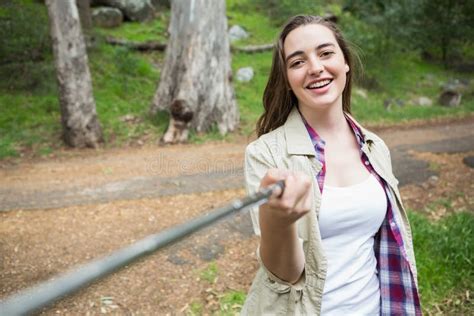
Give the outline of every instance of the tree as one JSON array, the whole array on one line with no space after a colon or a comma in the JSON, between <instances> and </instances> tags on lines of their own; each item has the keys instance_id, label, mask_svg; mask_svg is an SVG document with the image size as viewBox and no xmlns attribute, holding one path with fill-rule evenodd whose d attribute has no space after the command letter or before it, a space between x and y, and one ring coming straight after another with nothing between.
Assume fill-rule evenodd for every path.
<instances>
[{"instance_id":1,"label":"tree","mask_svg":"<svg viewBox=\"0 0 474 316\"><path fill-rule=\"evenodd\" d=\"M81 25L81 26L83 33L89 33L92 27L92 21L90 5L91 0L76 0L76 2L79 14Z\"/></svg>"},{"instance_id":2,"label":"tree","mask_svg":"<svg viewBox=\"0 0 474 316\"><path fill-rule=\"evenodd\" d=\"M359 41L365 48L373 42L380 48L375 53L385 61L387 52L411 48L418 49L430 55L438 56L447 67L451 62L460 60L456 50L462 50L462 45L473 40L474 30L472 19L474 12L474 2L467 0L384 0L346 0L345 9L353 13L362 20L375 28L385 37L373 36L373 32L361 32L348 25L346 30L365 40Z\"/></svg>"},{"instance_id":3,"label":"tree","mask_svg":"<svg viewBox=\"0 0 474 316\"><path fill-rule=\"evenodd\" d=\"M456 56L451 56L463 43L469 41L472 43L472 39L474 35L474 26L472 22L472 18L474 14L474 5L472 1L462 0L457 1L453 0L423 0L421 6L421 21L423 24L423 39L422 43L424 49L437 48L440 52L442 61L446 67L460 57Z\"/></svg>"},{"instance_id":4,"label":"tree","mask_svg":"<svg viewBox=\"0 0 474 316\"><path fill-rule=\"evenodd\" d=\"M231 84L232 78L230 63L230 48L227 33L227 26L225 0L192 0L190 1L172 1L171 6L170 36L165 55L165 60L160 83L149 111L154 115L160 110L168 110L170 114L170 120L168 128L162 139L164 143L173 143L186 141L191 128L199 132L208 130L215 124L220 133L224 134L235 129L238 123L239 115L233 88Z\"/></svg>"},{"instance_id":5,"label":"tree","mask_svg":"<svg viewBox=\"0 0 474 316\"><path fill-rule=\"evenodd\" d=\"M103 141L101 128L97 116L95 103L92 92L92 86L85 43L80 26L78 11L74 0L46 0L50 22L50 31L53 44L53 48L59 92L59 101L61 109L61 118L63 129L63 137L66 144L73 147L97 147L99 143Z\"/></svg>"}]
</instances>

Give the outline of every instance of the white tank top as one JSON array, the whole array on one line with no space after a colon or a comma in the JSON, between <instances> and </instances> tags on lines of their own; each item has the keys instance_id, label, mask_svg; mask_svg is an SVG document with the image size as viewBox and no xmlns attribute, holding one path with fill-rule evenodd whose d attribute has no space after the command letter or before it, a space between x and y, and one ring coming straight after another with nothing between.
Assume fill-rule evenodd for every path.
<instances>
[{"instance_id":1,"label":"white tank top","mask_svg":"<svg viewBox=\"0 0 474 316\"><path fill-rule=\"evenodd\" d=\"M376 267L376 260L373 247L374 243L374 236L378 231L385 217L387 206L386 195L383 188L376 178L371 174L366 180L358 184L345 187L332 187L326 184L324 186L319 217L319 223L323 246L328 262L327 275L325 283L322 301L322 315L380 315L380 287Z\"/></svg>"}]
</instances>

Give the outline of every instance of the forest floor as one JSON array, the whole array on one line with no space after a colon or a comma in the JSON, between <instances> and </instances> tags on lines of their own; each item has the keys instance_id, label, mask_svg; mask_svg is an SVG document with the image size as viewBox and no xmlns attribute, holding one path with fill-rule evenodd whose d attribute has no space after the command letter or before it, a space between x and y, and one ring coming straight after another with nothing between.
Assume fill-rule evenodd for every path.
<instances>
[{"instance_id":1,"label":"forest floor","mask_svg":"<svg viewBox=\"0 0 474 316\"><path fill-rule=\"evenodd\" d=\"M217 142L200 145L183 145L159 147L132 147L123 149L65 150L53 157L0 162L0 298L4 298L24 288L48 279L77 265L98 257L145 237L186 221L245 194L243 187L243 155L248 139L242 139L232 143ZM222 302L230 295L247 291L257 268L255 252L259 240L252 233L251 223L246 213L219 223L120 271L111 276L44 310L43 314L95 314L108 313L128 315L185 314L199 313L210 314L223 310ZM400 181L402 197L407 208L425 213L435 221L453 211L474 211L474 169L466 165L465 160L474 156L474 117L455 121L377 130L378 134L385 140L391 150L395 174ZM450 201L451 207L443 207L442 199ZM239 306L226 307L230 313Z\"/></svg>"}]
</instances>

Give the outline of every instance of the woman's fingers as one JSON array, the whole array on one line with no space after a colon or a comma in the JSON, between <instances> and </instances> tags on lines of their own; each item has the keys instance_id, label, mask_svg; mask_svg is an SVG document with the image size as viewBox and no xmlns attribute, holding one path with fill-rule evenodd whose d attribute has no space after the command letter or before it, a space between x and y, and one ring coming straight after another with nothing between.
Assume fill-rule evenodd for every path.
<instances>
[{"instance_id":1,"label":"woman's fingers","mask_svg":"<svg viewBox=\"0 0 474 316\"><path fill-rule=\"evenodd\" d=\"M307 213L311 207L312 197L310 188L311 184L310 178L304 174L299 172L290 172L286 170L270 169L261 181L261 187L265 187L283 179L285 180L285 189L282 195L276 194L268 201L267 205L279 213L284 217L288 217L292 221L297 219Z\"/></svg>"}]
</instances>

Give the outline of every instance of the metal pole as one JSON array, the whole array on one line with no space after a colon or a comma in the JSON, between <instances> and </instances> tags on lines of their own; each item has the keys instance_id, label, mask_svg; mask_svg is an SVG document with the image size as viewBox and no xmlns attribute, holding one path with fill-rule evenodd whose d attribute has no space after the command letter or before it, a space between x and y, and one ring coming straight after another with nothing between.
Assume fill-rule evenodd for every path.
<instances>
[{"instance_id":1,"label":"metal pole","mask_svg":"<svg viewBox=\"0 0 474 316\"><path fill-rule=\"evenodd\" d=\"M274 184L242 199L236 200L230 204L180 225L170 228L159 233L151 235L128 246L118 250L108 255L85 264L71 271L14 295L0 302L0 315L26 315L77 291L95 281L102 278L142 257L146 256L191 234L206 227L223 218L249 207L265 203L271 195L284 190L284 181L280 181Z\"/></svg>"}]
</instances>

